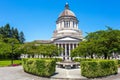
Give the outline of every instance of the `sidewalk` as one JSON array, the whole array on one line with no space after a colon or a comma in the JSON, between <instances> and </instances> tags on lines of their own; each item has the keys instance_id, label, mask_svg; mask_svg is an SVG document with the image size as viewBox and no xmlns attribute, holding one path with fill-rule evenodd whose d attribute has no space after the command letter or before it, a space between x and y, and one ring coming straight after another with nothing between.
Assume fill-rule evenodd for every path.
<instances>
[{"instance_id":1,"label":"sidewalk","mask_svg":"<svg viewBox=\"0 0 120 80\"><path fill-rule=\"evenodd\" d=\"M57 79L80 79L78 80L83 79L81 80L85 79L83 80L88 79L86 78L82 76L81 76L79 67L78 69L66 69L60 68L56 68L56 72L55 75L54 75L50 78Z\"/></svg>"},{"instance_id":2,"label":"sidewalk","mask_svg":"<svg viewBox=\"0 0 120 80\"><path fill-rule=\"evenodd\" d=\"M62 80L60 79L69 80L120 80L120 68L118 68L118 74L105 77L98 78L90 79L89 79L85 77L81 76L81 72L80 68L76 69L66 69L60 68L56 68L56 74L51 77L53 79L57 79Z\"/></svg>"}]
</instances>

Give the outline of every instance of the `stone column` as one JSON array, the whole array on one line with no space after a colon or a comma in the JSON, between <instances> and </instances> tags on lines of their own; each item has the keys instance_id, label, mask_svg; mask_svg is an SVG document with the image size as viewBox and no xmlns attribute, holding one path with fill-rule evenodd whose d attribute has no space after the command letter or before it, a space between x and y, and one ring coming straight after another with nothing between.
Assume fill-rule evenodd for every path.
<instances>
[{"instance_id":1,"label":"stone column","mask_svg":"<svg viewBox=\"0 0 120 80\"><path fill-rule=\"evenodd\" d=\"M67 44L65 44L65 61L67 57Z\"/></svg>"},{"instance_id":2,"label":"stone column","mask_svg":"<svg viewBox=\"0 0 120 80\"><path fill-rule=\"evenodd\" d=\"M73 26L73 22L71 20L70 23L70 29L74 27L71 26Z\"/></svg>"},{"instance_id":3,"label":"stone column","mask_svg":"<svg viewBox=\"0 0 120 80\"><path fill-rule=\"evenodd\" d=\"M59 43L57 43L58 49L59 47Z\"/></svg>"},{"instance_id":4,"label":"stone column","mask_svg":"<svg viewBox=\"0 0 120 80\"><path fill-rule=\"evenodd\" d=\"M60 44L58 42L57 45L58 49L60 46ZM60 56L60 55L59 54L59 56Z\"/></svg>"},{"instance_id":5,"label":"stone column","mask_svg":"<svg viewBox=\"0 0 120 80\"><path fill-rule=\"evenodd\" d=\"M64 28L64 21L62 21L62 28Z\"/></svg>"},{"instance_id":6,"label":"stone column","mask_svg":"<svg viewBox=\"0 0 120 80\"><path fill-rule=\"evenodd\" d=\"M78 47L78 44L76 44L76 47Z\"/></svg>"},{"instance_id":7,"label":"stone column","mask_svg":"<svg viewBox=\"0 0 120 80\"><path fill-rule=\"evenodd\" d=\"M69 60L71 60L70 54L71 54L70 50L71 52L71 44L69 44Z\"/></svg>"},{"instance_id":8,"label":"stone column","mask_svg":"<svg viewBox=\"0 0 120 80\"><path fill-rule=\"evenodd\" d=\"M61 55L63 58L63 52L62 50ZM63 44L61 44L61 48L63 49Z\"/></svg>"},{"instance_id":9,"label":"stone column","mask_svg":"<svg viewBox=\"0 0 120 80\"><path fill-rule=\"evenodd\" d=\"M73 50L75 47L73 43L72 46Z\"/></svg>"},{"instance_id":10,"label":"stone column","mask_svg":"<svg viewBox=\"0 0 120 80\"><path fill-rule=\"evenodd\" d=\"M78 28L78 22L77 24L77 30Z\"/></svg>"},{"instance_id":11,"label":"stone column","mask_svg":"<svg viewBox=\"0 0 120 80\"><path fill-rule=\"evenodd\" d=\"M59 22L57 26L60 28L60 24Z\"/></svg>"}]
</instances>

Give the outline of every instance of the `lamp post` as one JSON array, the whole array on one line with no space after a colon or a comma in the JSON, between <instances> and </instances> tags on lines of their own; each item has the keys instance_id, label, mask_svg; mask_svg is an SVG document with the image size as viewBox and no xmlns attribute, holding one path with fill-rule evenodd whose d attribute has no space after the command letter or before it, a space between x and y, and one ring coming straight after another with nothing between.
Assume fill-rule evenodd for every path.
<instances>
[{"instance_id":1,"label":"lamp post","mask_svg":"<svg viewBox=\"0 0 120 80\"><path fill-rule=\"evenodd\" d=\"M11 43L12 48L11 59L11 65L13 65L13 52L14 42Z\"/></svg>"}]
</instances>

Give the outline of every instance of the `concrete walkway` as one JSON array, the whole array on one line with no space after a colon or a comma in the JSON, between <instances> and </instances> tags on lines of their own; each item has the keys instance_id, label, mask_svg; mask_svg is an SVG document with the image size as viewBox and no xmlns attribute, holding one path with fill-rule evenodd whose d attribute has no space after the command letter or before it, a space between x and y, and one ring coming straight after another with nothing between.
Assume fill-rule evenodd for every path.
<instances>
[{"instance_id":1,"label":"concrete walkway","mask_svg":"<svg viewBox=\"0 0 120 80\"><path fill-rule=\"evenodd\" d=\"M0 80L120 80L120 67L118 70L118 74L116 75L109 76L100 78L92 79L88 79L80 75L80 69L66 69L56 68L56 73L50 78L46 78L40 77L26 73L24 72L22 66L18 66L16 67L0 67Z\"/></svg>"},{"instance_id":2,"label":"concrete walkway","mask_svg":"<svg viewBox=\"0 0 120 80\"><path fill-rule=\"evenodd\" d=\"M50 78L59 79L88 79L86 78L82 76L81 76L79 67L78 69L66 69L60 68L56 68L56 72L55 75L54 75Z\"/></svg>"},{"instance_id":3,"label":"concrete walkway","mask_svg":"<svg viewBox=\"0 0 120 80\"><path fill-rule=\"evenodd\" d=\"M51 80L47 78L44 78L32 75L24 72L22 66L19 66L15 67L0 67L0 80Z\"/></svg>"}]
</instances>

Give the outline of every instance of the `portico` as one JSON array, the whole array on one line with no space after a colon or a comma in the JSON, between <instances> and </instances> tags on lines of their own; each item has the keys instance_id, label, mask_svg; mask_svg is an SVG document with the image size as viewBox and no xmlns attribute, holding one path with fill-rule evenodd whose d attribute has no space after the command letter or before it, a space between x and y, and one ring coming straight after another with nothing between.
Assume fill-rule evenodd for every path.
<instances>
[{"instance_id":1,"label":"portico","mask_svg":"<svg viewBox=\"0 0 120 80\"><path fill-rule=\"evenodd\" d=\"M78 46L80 40L78 39L76 39L72 37L63 37L55 40L54 39L54 44L59 47L63 49L60 55L58 56L60 57L64 60L71 60L70 54L71 56L71 50L72 50Z\"/></svg>"},{"instance_id":2,"label":"portico","mask_svg":"<svg viewBox=\"0 0 120 80\"><path fill-rule=\"evenodd\" d=\"M65 60L71 60L70 54L72 49L76 48L78 45L78 43L74 42L76 43L70 42L65 43L63 42L60 42L56 43L57 46L62 48L63 49L64 49L61 54L60 57L64 58L62 59Z\"/></svg>"}]
</instances>

